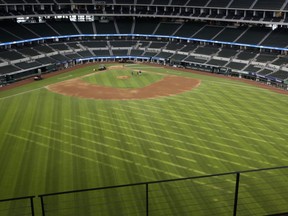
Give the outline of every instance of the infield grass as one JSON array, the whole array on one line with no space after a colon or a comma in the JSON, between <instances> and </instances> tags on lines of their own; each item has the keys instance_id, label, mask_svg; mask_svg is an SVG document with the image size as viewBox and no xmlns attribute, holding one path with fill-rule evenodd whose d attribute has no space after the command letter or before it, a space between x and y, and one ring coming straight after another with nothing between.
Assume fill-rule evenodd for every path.
<instances>
[{"instance_id":1,"label":"infield grass","mask_svg":"<svg viewBox=\"0 0 288 216\"><path fill-rule=\"evenodd\" d=\"M120 68L121 69L111 69L107 72L97 73L90 76L87 76L83 78L83 80L89 83L95 84L103 86L107 86L117 88L142 88L160 80L163 78L163 75L154 73L145 72L141 72L141 76L138 72L139 70L132 69L132 70L125 68L124 69Z\"/></svg>"},{"instance_id":2,"label":"infield grass","mask_svg":"<svg viewBox=\"0 0 288 216\"><path fill-rule=\"evenodd\" d=\"M127 73L139 69L151 72L145 82L132 82L127 86L119 85L119 80L109 77L112 73L101 73L103 84L121 87L132 87L149 84L161 79L162 75L170 74L201 79L201 84L198 88L178 95L145 100L95 100L64 96L50 92L44 86L91 73L93 66L57 76L7 91L0 91L0 184L1 190L0 199L14 197L88 188L211 174L244 170L288 165L288 135L287 131L288 121L288 97L242 83L208 76L142 65L127 65ZM235 183L235 175L189 181L152 185L149 189L150 195L150 215L232 215ZM145 186L138 186L133 188L50 197L44 201L49 211L46 215L95 215L95 210L100 215L144 215L145 205ZM283 170L262 173L244 174L241 178L238 215L262 215L283 212L288 212L288 172ZM14 215L19 203L6 206L8 210L0 215ZM99 74L84 79L92 83L99 79ZM107 201L115 204L104 205ZM39 216L39 204L36 212Z\"/></svg>"}]
</instances>

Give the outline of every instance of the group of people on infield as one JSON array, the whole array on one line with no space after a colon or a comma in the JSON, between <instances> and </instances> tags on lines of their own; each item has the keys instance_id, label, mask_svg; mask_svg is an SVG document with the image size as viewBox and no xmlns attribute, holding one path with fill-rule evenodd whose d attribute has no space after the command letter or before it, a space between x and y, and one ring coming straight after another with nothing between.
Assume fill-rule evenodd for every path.
<instances>
[{"instance_id":1,"label":"group of people on infield","mask_svg":"<svg viewBox=\"0 0 288 216\"><path fill-rule=\"evenodd\" d=\"M142 71L140 70L138 71L136 71L136 75L139 76L143 75L142 74ZM131 71L131 75L133 76L135 71Z\"/></svg>"}]
</instances>

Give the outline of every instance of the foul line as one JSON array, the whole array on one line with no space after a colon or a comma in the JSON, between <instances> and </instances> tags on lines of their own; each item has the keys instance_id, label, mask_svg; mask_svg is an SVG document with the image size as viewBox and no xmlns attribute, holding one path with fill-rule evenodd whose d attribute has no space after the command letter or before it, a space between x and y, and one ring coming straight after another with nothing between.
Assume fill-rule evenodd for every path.
<instances>
[{"instance_id":1,"label":"foul line","mask_svg":"<svg viewBox=\"0 0 288 216\"><path fill-rule=\"evenodd\" d=\"M38 88L26 91L12 95L4 97L1 97L0 100L1 100L13 97L24 94L35 91L45 88L47 86L43 86L43 87Z\"/></svg>"}]
</instances>

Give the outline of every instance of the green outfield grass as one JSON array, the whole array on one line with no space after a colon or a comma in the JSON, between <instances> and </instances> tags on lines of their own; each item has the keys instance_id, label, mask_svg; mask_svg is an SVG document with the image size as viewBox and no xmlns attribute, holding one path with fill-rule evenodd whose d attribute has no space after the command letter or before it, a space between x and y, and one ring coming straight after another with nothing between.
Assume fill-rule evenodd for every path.
<instances>
[{"instance_id":1,"label":"green outfield grass","mask_svg":"<svg viewBox=\"0 0 288 216\"><path fill-rule=\"evenodd\" d=\"M0 92L0 186L1 190L0 199L14 197L131 183L213 174L226 172L288 165L288 135L287 131L288 121L288 96L279 94L236 81L179 71L142 65L127 65L127 71L110 71L82 78L88 82L118 87L134 88L142 87L159 80L164 76L170 74L201 79L201 85L196 89L174 96L143 100L96 100L65 96L48 91L44 86L89 74L95 66L81 69L10 90ZM221 215L232 215L231 210L234 198L235 176L226 176L207 179L154 185L149 188L151 195L150 205L151 215L192 215ZM145 187L139 186L134 188L81 194L60 196L46 199L48 208L61 208L63 213L55 212L46 215L95 215L96 208L99 215L144 215ZM288 179L287 171L271 173L246 174L241 177L239 215L262 215L288 211L288 188L286 183ZM128 73L139 70L147 71L143 77L134 77L125 83L115 78L115 74ZM70 206L85 205L85 208L69 210ZM109 201L115 201L118 206L102 204ZM8 215L12 215L15 206L11 204ZM39 216L39 203L36 203L36 211ZM277 178L270 177L277 173Z\"/></svg>"}]
</instances>

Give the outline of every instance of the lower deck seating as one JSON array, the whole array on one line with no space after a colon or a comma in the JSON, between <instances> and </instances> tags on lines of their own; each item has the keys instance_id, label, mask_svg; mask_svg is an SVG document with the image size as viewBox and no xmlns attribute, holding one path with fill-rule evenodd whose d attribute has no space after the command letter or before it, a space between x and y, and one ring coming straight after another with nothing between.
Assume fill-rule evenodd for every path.
<instances>
[{"instance_id":1,"label":"lower deck seating","mask_svg":"<svg viewBox=\"0 0 288 216\"><path fill-rule=\"evenodd\" d=\"M123 50L119 49L121 50L112 50L113 55L116 56L127 56L127 50Z\"/></svg>"},{"instance_id":2,"label":"lower deck seating","mask_svg":"<svg viewBox=\"0 0 288 216\"><path fill-rule=\"evenodd\" d=\"M205 47L199 46L198 48L194 50L195 53L207 55L212 55L216 54L219 50L217 47L203 46Z\"/></svg>"},{"instance_id":3,"label":"lower deck seating","mask_svg":"<svg viewBox=\"0 0 288 216\"><path fill-rule=\"evenodd\" d=\"M100 57L105 57L110 56L110 54L108 50L94 50L92 51L95 56Z\"/></svg>"},{"instance_id":4,"label":"lower deck seating","mask_svg":"<svg viewBox=\"0 0 288 216\"><path fill-rule=\"evenodd\" d=\"M260 75L265 76L269 74L273 73L273 71L268 69L264 69L262 70L261 70L256 74Z\"/></svg>"},{"instance_id":5,"label":"lower deck seating","mask_svg":"<svg viewBox=\"0 0 288 216\"><path fill-rule=\"evenodd\" d=\"M279 70L269 75L272 77L277 78L283 80L288 79L288 72L283 70Z\"/></svg>"},{"instance_id":6,"label":"lower deck seating","mask_svg":"<svg viewBox=\"0 0 288 216\"><path fill-rule=\"evenodd\" d=\"M213 59L212 59L205 64L207 64L215 66L223 66L227 64L228 62L223 60Z\"/></svg>"},{"instance_id":7,"label":"lower deck seating","mask_svg":"<svg viewBox=\"0 0 288 216\"><path fill-rule=\"evenodd\" d=\"M246 70L244 71L251 72L257 72L261 70L262 68L258 66L250 65L244 69Z\"/></svg>"},{"instance_id":8,"label":"lower deck seating","mask_svg":"<svg viewBox=\"0 0 288 216\"><path fill-rule=\"evenodd\" d=\"M41 63L37 62L38 61L34 61L32 62L23 62L15 64L16 66L22 69L36 68L37 67L41 66Z\"/></svg>"},{"instance_id":9,"label":"lower deck seating","mask_svg":"<svg viewBox=\"0 0 288 216\"><path fill-rule=\"evenodd\" d=\"M196 56L189 56L184 60L187 62L202 63L202 64L206 62L207 60L207 59Z\"/></svg>"},{"instance_id":10,"label":"lower deck seating","mask_svg":"<svg viewBox=\"0 0 288 216\"><path fill-rule=\"evenodd\" d=\"M226 66L226 67L231 68L233 71L233 69L236 70L242 70L246 65L247 64L236 62L231 62L227 65Z\"/></svg>"},{"instance_id":11,"label":"lower deck seating","mask_svg":"<svg viewBox=\"0 0 288 216\"><path fill-rule=\"evenodd\" d=\"M11 65L5 65L7 66L2 66L0 69L1 69L0 72L0 74L5 74L17 71L20 69L16 67Z\"/></svg>"}]
</instances>

